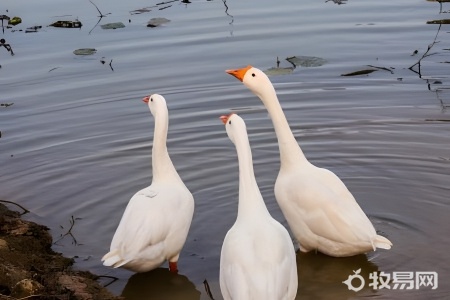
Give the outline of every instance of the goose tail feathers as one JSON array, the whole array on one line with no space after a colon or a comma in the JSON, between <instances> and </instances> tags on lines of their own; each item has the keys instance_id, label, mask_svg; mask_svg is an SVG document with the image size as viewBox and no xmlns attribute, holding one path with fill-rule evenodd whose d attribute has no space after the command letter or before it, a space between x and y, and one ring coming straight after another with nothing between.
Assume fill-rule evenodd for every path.
<instances>
[{"instance_id":1,"label":"goose tail feathers","mask_svg":"<svg viewBox=\"0 0 450 300\"><path fill-rule=\"evenodd\" d=\"M115 268L119 267L125 264L127 262L120 257L119 252L118 250L113 250L105 254L101 260L102 261L104 266L111 266Z\"/></svg>"},{"instance_id":2,"label":"goose tail feathers","mask_svg":"<svg viewBox=\"0 0 450 300\"><path fill-rule=\"evenodd\" d=\"M378 235L374 238L373 245L377 248L385 249L387 250L391 249L391 248L393 244L386 238L382 236Z\"/></svg>"}]
</instances>

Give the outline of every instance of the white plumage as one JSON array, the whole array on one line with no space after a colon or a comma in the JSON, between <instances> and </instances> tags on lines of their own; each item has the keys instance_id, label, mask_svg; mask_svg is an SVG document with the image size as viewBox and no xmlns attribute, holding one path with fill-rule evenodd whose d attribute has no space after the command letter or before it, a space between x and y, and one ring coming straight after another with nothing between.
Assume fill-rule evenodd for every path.
<instances>
[{"instance_id":1,"label":"white plumage","mask_svg":"<svg viewBox=\"0 0 450 300\"><path fill-rule=\"evenodd\" d=\"M264 72L251 66L245 68L226 71L241 81L256 95L261 99L269 113L275 129L279 145L281 166L275 185L275 195L278 203L288 223L300 246L300 250L304 252L316 250L331 256L350 256L371 251L377 248L390 249L392 244L388 239L377 234L372 224L345 185L334 173L326 169L316 167L307 160L294 137L278 100L274 87Z\"/></svg>"},{"instance_id":2,"label":"white plumage","mask_svg":"<svg viewBox=\"0 0 450 300\"><path fill-rule=\"evenodd\" d=\"M161 95L155 94L142 99L147 103L155 119L155 126L152 153L153 178L150 186L139 191L132 197L127 206L111 243L110 250L102 259L105 266L120 267L136 272L146 272L158 267L167 260L169 261L169 269L177 273L177 262L188 233L193 216L194 206L194 200L191 193L184 184L173 165L168 153L166 144L168 127L168 112L165 99Z\"/></svg>"},{"instance_id":3,"label":"white plumage","mask_svg":"<svg viewBox=\"0 0 450 300\"><path fill-rule=\"evenodd\" d=\"M252 299L265 300L290 300L295 298L298 284L295 251L288 232L280 223L273 219L267 209L254 176L251 151L244 122L237 114L220 117L226 124L226 130L231 141L235 144L239 162L239 200L238 215L235 223L228 232L224 240L221 253L220 268L220 286L222 294L225 300L236 299L248 300Z\"/></svg>"}]
</instances>

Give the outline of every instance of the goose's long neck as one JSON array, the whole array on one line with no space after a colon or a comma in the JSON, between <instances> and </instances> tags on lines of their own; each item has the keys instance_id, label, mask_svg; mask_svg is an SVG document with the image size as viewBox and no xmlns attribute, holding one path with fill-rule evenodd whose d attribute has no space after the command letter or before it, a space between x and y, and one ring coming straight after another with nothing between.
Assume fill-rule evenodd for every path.
<instances>
[{"instance_id":1,"label":"goose's long neck","mask_svg":"<svg viewBox=\"0 0 450 300\"><path fill-rule=\"evenodd\" d=\"M243 133L235 138L235 144L238 156L239 168L239 195L238 220L242 218L246 220L250 219L254 216L256 216L261 213L265 214L269 214L269 213L263 199L256 181L253 168L252 155L247 134Z\"/></svg>"},{"instance_id":2,"label":"goose's long neck","mask_svg":"<svg viewBox=\"0 0 450 300\"><path fill-rule=\"evenodd\" d=\"M258 95L264 104L272 120L279 146L281 167L291 166L300 162L307 161L293 134L277 97L275 90L271 84L265 91L264 95Z\"/></svg>"},{"instance_id":3,"label":"goose's long neck","mask_svg":"<svg viewBox=\"0 0 450 300\"><path fill-rule=\"evenodd\" d=\"M166 110L165 114L161 113L161 115L155 116L155 124L153 141L152 154L153 181L173 180L174 178L179 179L178 173L176 171L170 158L167 148L168 118L168 113Z\"/></svg>"}]
</instances>

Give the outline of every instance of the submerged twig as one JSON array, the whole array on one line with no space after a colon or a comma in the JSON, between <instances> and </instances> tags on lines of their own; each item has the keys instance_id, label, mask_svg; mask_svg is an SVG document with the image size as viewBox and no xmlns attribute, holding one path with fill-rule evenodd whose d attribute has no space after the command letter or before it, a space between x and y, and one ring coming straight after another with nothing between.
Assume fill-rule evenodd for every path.
<instances>
[{"instance_id":1,"label":"submerged twig","mask_svg":"<svg viewBox=\"0 0 450 300\"><path fill-rule=\"evenodd\" d=\"M98 21L94 26L89 32L88 34L90 35L93 30L97 27L100 22L102 18L101 16Z\"/></svg>"},{"instance_id":2,"label":"submerged twig","mask_svg":"<svg viewBox=\"0 0 450 300\"><path fill-rule=\"evenodd\" d=\"M106 275L97 275L95 279L97 280L101 278L106 278L111 279L111 281L104 285L102 286L105 287L106 287L110 285L116 281L120 279L119 278L114 276Z\"/></svg>"},{"instance_id":3,"label":"submerged twig","mask_svg":"<svg viewBox=\"0 0 450 300\"><path fill-rule=\"evenodd\" d=\"M421 61L427 57L432 56L430 55L434 55L437 53L433 53L429 54L430 50L432 49L435 44L439 43L439 41L437 41L437 38L439 34L442 24L439 24L439 26L436 34L433 41L430 45L428 45L427 51L421 56L417 62L408 68L409 69L419 75L419 78L421 78ZM413 68L416 66L418 66L418 71L415 71Z\"/></svg>"},{"instance_id":4,"label":"submerged twig","mask_svg":"<svg viewBox=\"0 0 450 300\"><path fill-rule=\"evenodd\" d=\"M113 59L112 58L109 64L110 67L113 72L114 70L112 66L112 63Z\"/></svg>"},{"instance_id":5,"label":"submerged twig","mask_svg":"<svg viewBox=\"0 0 450 300\"><path fill-rule=\"evenodd\" d=\"M7 44L5 40L6 39L1 38L3 39L0 39L0 47L4 47L7 51L11 53L11 56L14 56L14 53L11 46L9 45L11 44Z\"/></svg>"},{"instance_id":6,"label":"submerged twig","mask_svg":"<svg viewBox=\"0 0 450 300\"><path fill-rule=\"evenodd\" d=\"M23 215L30 212L30 211L25 208L21 205L15 202L6 200L0 200L0 202L5 203L12 204L22 209L24 212L19 215Z\"/></svg>"},{"instance_id":7,"label":"submerged twig","mask_svg":"<svg viewBox=\"0 0 450 300\"><path fill-rule=\"evenodd\" d=\"M204 283L205 290L207 294L211 300L214 300L214 298L211 291L208 283L206 279L202 282Z\"/></svg>"},{"instance_id":8,"label":"submerged twig","mask_svg":"<svg viewBox=\"0 0 450 300\"><path fill-rule=\"evenodd\" d=\"M100 14L99 16L100 18L105 17L110 14L112 13L108 13L105 15L101 12L95 3L90 0L88 1L92 4L93 4L99 13Z\"/></svg>"},{"instance_id":9,"label":"submerged twig","mask_svg":"<svg viewBox=\"0 0 450 300\"><path fill-rule=\"evenodd\" d=\"M92 3L90 4L93 4L99 13L100 15L98 16L99 18L98 22L94 25L94 27L90 30L88 34L90 35L93 30L95 29L102 19L102 18L107 16L108 15L112 13L107 13L106 15L102 13L96 5L90 0L88 1Z\"/></svg>"},{"instance_id":10,"label":"submerged twig","mask_svg":"<svg viewBox=\"0 0 450 300\"><path fill-rule=\"evenodd\" d=\"M439 95L440 90L438 89L435 90L435 91L437 99L439 100L441 106L441 110L444 111L449 107L450 107L449 105L446 105Z\"/></svg>"},{"instance_id":11,"label":"submerged twig","mask_svg":"<svg viewBox=\"0 0 450 300\"><path fill-rule=\"evenodd\" d=\"M229 24L230 25L232 25L234 21L234 16L228 13L229 8L227 4L227 0L222 0L223 3L225 7L225 13L229 18L230 16L231 20Z\"/></svg>"},{"instance_id":12,"label":"submerged twig","mask_svg":"<svg viewBox=\"0 0 450 300\"><path fill-rule=\"evenodd\" d=\"M75 224L76 219L77 220L79 220L82 218L74 218L72 214L70 221L69 219L70 224L70 228L68 229L66 233L60 235L60 238L56 240L53 244L55 244L67 236L71 236L73 240L72 244L78 245L78 243L76 239L72 233L72 230ZM60 225L61 229L62 228L64 227Z\"/></svg>"}]
</instances>

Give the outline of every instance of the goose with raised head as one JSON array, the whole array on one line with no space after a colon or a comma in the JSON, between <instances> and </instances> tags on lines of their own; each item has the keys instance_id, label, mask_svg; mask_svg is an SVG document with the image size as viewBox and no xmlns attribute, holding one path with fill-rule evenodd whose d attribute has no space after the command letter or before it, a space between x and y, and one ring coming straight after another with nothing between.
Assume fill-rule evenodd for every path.
<instances>
[{"instance_id":1,"label":"goose with raised head","mask_svg":"<svg viewBox=\"0 0 450 300\"><path fill-rule=\"evenodd\" d=\"M284 300L290 300L295 298L298 285L296 261L294 246L288 232L279 222L272 218L265 204L259 189L254 175L251 150L245 124L242 118L235 114L220 117L225 125L228 136L235 145L238 157L239 171L239 199L237 219L226 235L222 246L220 262L220 286L222 294L225 300L233 299Z\"/></svg>"},{"instance_id":2,"label":"goose with raised head","mask_svg":"<svg viewBox=\"0 0 450 300\"><path fill-rule=\"evenodd\" d=\"M169 261L169 270L175 273L178 272L177 264L180 253L185 243L192 219L194 210L194 198L178 174L170 158L166 145L169 119L167 106L164 97L158 94L154 94L143 98L155 119L155 123L152 152L152 166L153 176L151 185L137 192L128 203L111 243L110 250L102 259L104 266L121 267L136 272L146 272L158 267L166 261Z\"/></svg>"},{"instance_id":3,"label":"goose with raised head","mask_svg":"<svg viewBox=\"0 0 450 300\"><path fill-rule=\"evenodd\" d=\"M243 68L225 71L238 79L257 96L258 96L265 106L272 120L279 146L281 167L275 185L275 193L276 199L302 251L307 252L315 250L331 256L341 257L354 255L377 250L375 248L390 249L392 244L388 239L377 234L373 225L339 177L329 170L317 167L308 161L299 146L290 128L278 99L275 89L266 74L260 70L251 66Z\"/></svg>"}]
</instances>

